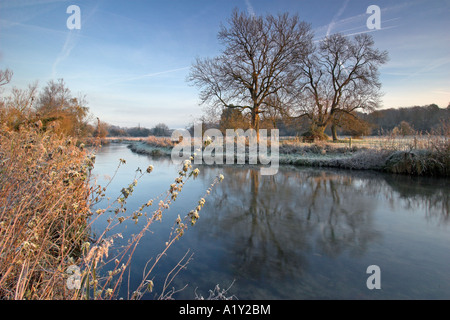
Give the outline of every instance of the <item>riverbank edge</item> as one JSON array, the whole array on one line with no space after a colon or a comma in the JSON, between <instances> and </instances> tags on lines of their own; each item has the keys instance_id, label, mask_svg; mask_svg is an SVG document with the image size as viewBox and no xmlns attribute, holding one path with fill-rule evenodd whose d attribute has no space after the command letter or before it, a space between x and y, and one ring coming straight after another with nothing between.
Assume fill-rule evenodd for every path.
<instances>
[{"instance_id":1,"label":"riverbank edge","mask_svg":"<svg viewBox=\"0 0 450 320\"><path fill-rule=\"evenodd\" d=\"M419 150L403 151L383 149L355 148L351 149L349 147L347 152L340 149L337 153L323 148L320 152L284 153L280 150L279 157L279 165L288 165L314 167L324 167L345 169L352 170L370 170L388 173L416 176L450 177L450 164L449 162L450 154L437 151L433 152L428 150ZM123 140L115 143L125 143L130 150L135 153L153 156L171 157L172 147L149 145L145 141ZM248 153L246 153L246 158L248 161Z\"/></svg>"}]
</instances>

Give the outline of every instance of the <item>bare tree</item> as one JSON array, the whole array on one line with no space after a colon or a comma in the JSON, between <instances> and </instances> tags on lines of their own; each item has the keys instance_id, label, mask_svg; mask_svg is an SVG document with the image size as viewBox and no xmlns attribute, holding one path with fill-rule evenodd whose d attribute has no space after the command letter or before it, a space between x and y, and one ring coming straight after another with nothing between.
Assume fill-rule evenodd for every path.
<instances>
[{"instance_id":1,"label":"bare tree","mask_svg":"<svg viewBox=\"0 0 450 320\"><path fill-rule=\"evenodd\" d=\"M259 138L259 129L260 115L271 106L267 104L268 98L275 95L281 97L281 91L285 91L292 86L296 78L295 64L306 56L311 47L312 33L308 24L300 21L298 15L290 16L286 13L275 16L271 15L255 17L235 10L232 15L228 27L222 25L218 37L224 48L222 54L213 58L197 59L191 70L188 80L201 89L200 98L202 103L209 103L208 107L220 111L224 108L237 108L244 112L250 113L251 127L256 130Z\"/></svg>"},{"instance_id":2,"label":"bare tree","mask_svg":"<svg viewBox=\"0 0 450 320\"><path fill-rule=\"evenodd\" d=\"M308 116L312 124L311 132L322 137L326 128L330 125L334 126L333 135L333 140L337 140L335 127L343 114L352 117L356 109L373 110L379 106L380 90L379 74L378 70L379 66L387 62L388 56L387 52L375 49L373 39L370 35L362 34L349 38L340 34L334 34L322 40L310 55L298 66L301 73L298 86L299 90L296 99L297 103L293 113L297 117Z\"/></svg>"},{"instance_id":3,"label":"bare tree","mask_svg":"<svg viewBox=\"0 0 450 320\"><path fill-rule=\"evenodd\" d=\"M48 122L57 122L60 130L71 135L80 136L87 135L89 130L88 122L90 119L89 109L87 105L86 97L80 93L77 97L73 96L70 90L66 85L63 79L58 79L58 81L49 81L39 96L36 110L41 118L42 117L44 124Z\"/></svg>"},{"instance_id":4,"label":"bare tree","mask_svg":"<svg viewBox=\"0 0 450 320\"><path fill-rule=\"evenodd\" d=\"M162 137L170 136L171 132L170 128L164 123L159 123L153 128L152 129L152 134L156 136L164 136Z\"/></svg>"},{"instance_id":5,"label":"bare tree","mask_svg":"<svg viewBox=\"0 0 450 320\"><path fill-rule=\"evenodd\" d=\"M11 90L11 94L3 99L2 104L2 108L3 106L1 121L11 128L17 128L23 123L30 120L31 116L33 113L33 102L35 101L37 93L37 86L38 84L37 81L29 85L27 89L20 89L14 86Z\"/></svg>"},{"instance_id":6,"label":"bare tree","mask_svg":"<svg viewBox=\"0 0 450 320\"><path fill-rule=\"evenodd\" d=\"M13 74L13 73L10 69L6 69L4 70L0 70L0 86L2 86L7 84L11 81Z\"/></svg>"},{"instance_id":7,"label":"bare tree","mask_svg":"<svg viewBox=\"0 0 450 320\"><path fill-rule=\"evenodd\" d=\"M32 108L33 103L35 100L37 95L38 83L36 80L34 83L28 85L28 89L20 89L14 86L11 91L11 96L7 98L8 103L10 108L19 111L20 113L29 112Z\"/></svg>"},{"instance_id":8,"label":"bare tree","mask_svg":"<svg viewBox=\"0 0 450 320\"><path fill-rule=\"evenodd\" d=\"M46 115L52 114L63 111L64 109L68 109L71 104L72 95L70 89L66 85L63 79L58 79L58 81L50 80L47 85L42 91L39 98L39 104L37 109L41 114Z\"/></svg>"}]
</instances>

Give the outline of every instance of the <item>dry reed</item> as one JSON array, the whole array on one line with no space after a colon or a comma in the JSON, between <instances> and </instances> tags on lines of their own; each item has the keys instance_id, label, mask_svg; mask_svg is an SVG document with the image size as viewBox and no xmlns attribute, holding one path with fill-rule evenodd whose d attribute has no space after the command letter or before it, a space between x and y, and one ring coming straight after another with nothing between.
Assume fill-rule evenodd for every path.
<instances>
[{"instance_id":1,"label":"dry reed","mask_svg":"<svg viewBox=\"0 0 450 320\"><path fill-rule=\"evenodd\" d=\"M153 171L151 164L145 171L138 170L138 174L106 208L94 210L94 206L104 199L108 184L102 187L91 180L90 173L95 163L95 155L87 153L83 144L79 144L72 138L49 131L43 131L37 126L30 125L14 132L2 125L0 130L0 299L111 299L116 297L131 262L132 257L141 239L154 222L163 219L163 214L175 200L187 181L198 176L199 170L193 168L189 160L184 163L175 180L166 192L145 202L136 211L127 213L126 205L141 177ZM206 199L201 198L197 207L176 220L164 250L144 272L142 282L129 298L134 299L142 298L145 293L153 290L154 285L150 277L156 265L171 245L185 233L189 225L195 225ZM145 221L139 225L140 230L123 246L115 247L116 239L122 236L120 232L110 235L116 227L129 220L136 222L140 219ZM181 261L169 275L164 284L160 298L170 298L177 290L167 290L173 278L189 261L189 257L185 262ZM90 227L101 216L109 214L107 227L93 240ZM207 197L214 185L222 180L224 176L218 176L204 193ZM126 161L121 158L117 170Z\"/></svg>"}]
</instances>

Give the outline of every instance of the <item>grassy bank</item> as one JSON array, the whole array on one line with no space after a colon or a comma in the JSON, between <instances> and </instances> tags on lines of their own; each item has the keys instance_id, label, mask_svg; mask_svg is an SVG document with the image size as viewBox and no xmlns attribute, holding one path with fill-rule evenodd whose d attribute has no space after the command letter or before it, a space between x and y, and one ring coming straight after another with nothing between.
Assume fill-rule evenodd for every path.
<instances>
[{"instance_id":1,"label":"grassy bank","mask_svg":"<svg viewBox=\"0 0 450 320\"><path fill-rule=\"evenodd\" d=\"M211 189L223 179L222 175L216 177L192 211L187 208L184 217L179 215L170 230L168 239L162 252L145 266L142 281L137 288L129 288L129 295L118 297L122 283L126 279L136 247L155 221L160 221L188 180L197 178L199 171L188 161L184 162L177 176L165 192L146 200L135 211L127 210L127 203L143 176L151 173L153 168L150 164L145 171L138 168L135 176L130 178L130 184L125 186L116 198L106 198L105 192L110 182L103 186L98 185L90 174L94 165L95 155L87 152L84 145L67 136L50 131L45 131L33 126L12 130L2 126L0 134L0 299L112 299L116 298L139 299L148 294L160 299L170 298L178 291L170 286L173 279L191 260L187 253L168 275L164 283L152 283L152 271L166 252L199 218L199 214ZM95 239L90 227L100 216L108 223L103 230L96 230ZM119 226L123 224L136 229L131 239L123 239ZM118 159L117 172L127 159ZM99 209L101 202L106 204Z\"/></svg>"},{"instance_id":2,"label":"grassy bank","mask_svg":"<svg viewBox=\"0 0 450 320\"><path fill-rule=\"evenodd\" d=\"M327 142L305 143L295 138L281 140L279 146L279 163L292 165L322 167L332 167L359 170L374 170L393 173L413 175L436 176L450 176L450 140L448 135L431 136L417 136L405 137L391 136L361 139L344 139L337 142ZM136 153L147 154L154 156L170 156L174 143L169 138L153 137L147 139L124 141L129 144L129 148ZM195 152L193 145L191 153ZM245 153L248 155L248 148Z\"/></svg>"},{"instance_id":3,"label":"grassy bank","mask_svg":"<svg viewBox=\"0 0 450 320\"><path fill-rule=\"evenodd\" d=\"M80 257L82 243L87 240L87 219L90 214L88 199L90 190L86 181L92 162L83 148L78 147L73 139L50 133L45 133L35 128L24 128L19 131L12 131L2 128L0 134L0 297L4 299L43 299L64 298L68 296L65 284L67 267Z\"/></svg>"}]
</instances>

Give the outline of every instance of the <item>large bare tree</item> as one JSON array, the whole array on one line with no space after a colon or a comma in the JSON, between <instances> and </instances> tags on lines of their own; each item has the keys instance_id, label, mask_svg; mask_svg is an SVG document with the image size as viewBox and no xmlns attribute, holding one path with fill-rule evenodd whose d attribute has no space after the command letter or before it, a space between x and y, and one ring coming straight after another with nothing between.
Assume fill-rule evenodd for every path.
<instances>
[{"instance_id":1,"label":"large bare tree","mask_svg":"<svg viewBox=\"0 0 450 320\"><path fill-rule=\"evenodd\" d=\"M282 97L281 91L287 91L296 81L298 70L294 67L300 60L304 59L311 47L312 33L309 24L300 21L297 15L291 16L286 13L275 16L269 15L258 17L239 12L235 10L232 15L228 26L221 26L218 38L224 47L222 54L213 58L198 58L192 66L188 80L201 89L200 96L201 102L211 109L220 111L224 108L237 108L246 113L250 113L251 127L257 131L259 141L259 132L260 114L275 106L267 101L272 101L271 96ZM277 106L283 105L278 102Z\"/></svg>"},{"instance_id":2,"label":"large bare tree","mask_svg":"<svg viewBox=\"0 0 450 320\"><path fill-rule=\"evenodd\" d=\"M325 129L330 125L332 126L333 140L337 140L336 127L345 113L345 117L354 117L354 110L373 110L379 106L380 90L381 84L379 80L379 66L387 62L388 56L387 51L381 51L375 48L373 39L370 35L364 34L357 35L351 38L340 34L334 34L321 40L308 57L298 65L301 75L298 81L298 92L295 101L294 113L296 117L307 116L311 122L311 134L323 137Z\"/></svg>"}]
</instances>

